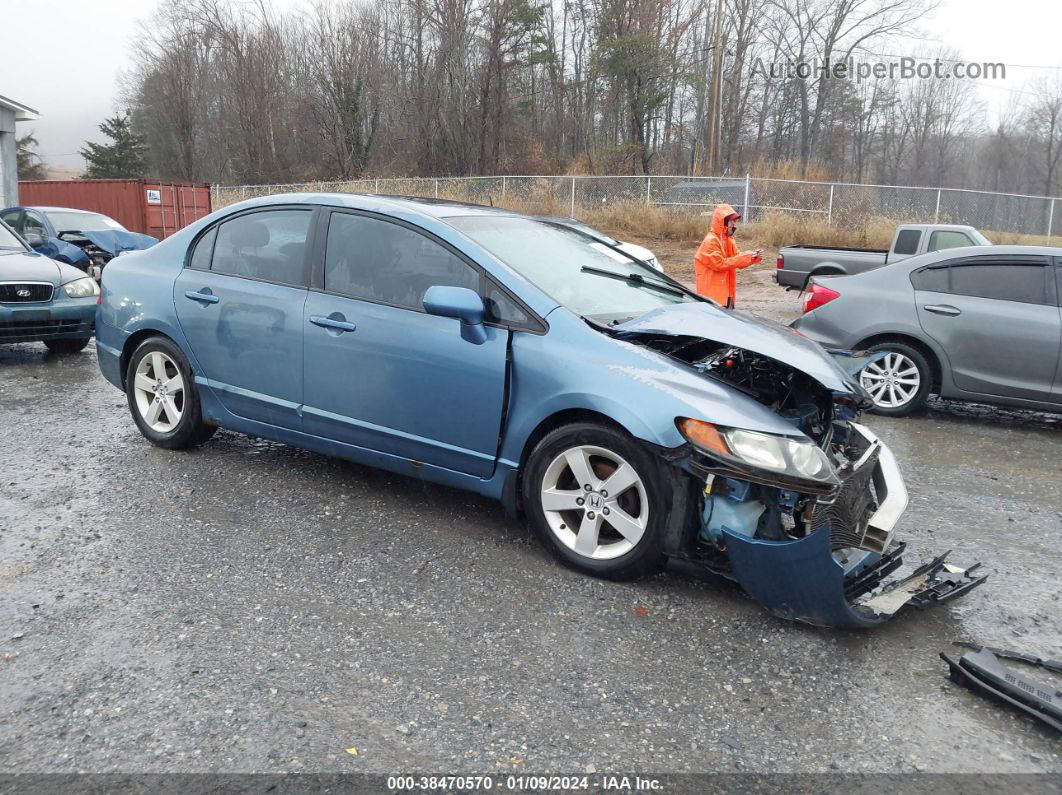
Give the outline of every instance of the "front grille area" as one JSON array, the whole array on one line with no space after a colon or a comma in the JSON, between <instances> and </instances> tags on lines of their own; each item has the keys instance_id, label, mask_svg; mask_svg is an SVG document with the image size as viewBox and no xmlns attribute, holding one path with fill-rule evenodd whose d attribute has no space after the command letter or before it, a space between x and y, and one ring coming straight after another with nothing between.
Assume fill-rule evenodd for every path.
<instances>
[{"instance_id":1,"label":"front grille area","mask_svg":"<svg viewBox=\"0 0 1062 795\"><path fill-rule=\"evenodd\" d=\"M33 341L54 335L83 332L88 335L92 328L92 323L74 319L64 319L60 320L37 320L0 322L0 341L7 342Z\"/></svg>"},{"instance_id":2,"label":"front grille area","mask_svg":"<svg viewBox=\"0 0 1062 795\"><path fill-rule=\"evenodd\" d=\"M866 537L869 518L878 507L873 487L873 472L877 462L876 452L860 468L845 479L833 503L816 505L812 524L817 527L829 522L831 546L834 550L849 547L862 548L880 552L878 540Z\"/></svg>"},{"instance_id":3,"label":"front grille area","mask_svg":"<svg viewBox=\"0 0 1062 795\"><path fill-rule=\"evenodd\" d=\"M50 284L28 283L0 283L0 303L40 303L49 302L52 298L54 287Z\"/></svg>"}]
</instances>

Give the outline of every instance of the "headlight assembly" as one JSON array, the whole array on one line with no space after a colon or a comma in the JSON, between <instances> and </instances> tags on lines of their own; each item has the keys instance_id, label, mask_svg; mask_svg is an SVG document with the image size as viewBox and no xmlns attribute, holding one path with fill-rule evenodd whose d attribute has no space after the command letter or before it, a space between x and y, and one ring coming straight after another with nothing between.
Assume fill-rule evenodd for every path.
<instances>
[{"instance_id":1,"label":"headlight assembly","mask_svg":"<svg viewBox=\"0 0 1062 795\"><path fill-rule=\"evenodd\" d=\"M84 277L63 285L63 289L70 298L81 298L93 296L99 294L99 287L95 280L90 277Z\"/></svg>"},{"instance_id":2,"label":"headlight assembly","mask_svg":"<svg viewBox=\"0 0 1062 795\"><path fill-rule=\"evenodd\" d=\"M740 469L774 473L790 478L824 484L836 484L840 482L826 453L808 438L782 436L741 429L724 428L699 420L680 418L676 424L684 437L708 454Z\"/></svg>"}]
</instances>

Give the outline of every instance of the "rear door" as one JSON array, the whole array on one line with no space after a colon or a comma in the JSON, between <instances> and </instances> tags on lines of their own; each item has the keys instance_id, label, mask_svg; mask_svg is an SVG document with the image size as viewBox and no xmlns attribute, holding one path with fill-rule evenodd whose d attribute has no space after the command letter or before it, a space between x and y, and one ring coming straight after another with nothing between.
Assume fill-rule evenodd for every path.
<instances>
[{"instance_id":1,"label":"rear door","mask_svg":"<svg viewBox=\"0 0 1062 795\"><path fill-rule=\"evenodd\" d=\"M174 300L180 324L191 346L197 382L212 390L225 408L238 416L290 429L300 429L303 392L303 306L306 302L314 208L303 205L264 209L238 214L209 229L198 238L174 287Z\"/></svg>"},{"instance_id":2,"label":"rear door","mask_svg":"<svg viewBox=\"0 0 1062 795\"><path fill-rule=\"evenodd\" d=\"M1003 256L998 255L958 259L912 273L918 317L923 330L945 350L956 387L964 391L994 396L1035 400L1049 400L1062 344L1062 335L1053 270L1049 258L1029 255Z\"/></svg>"},{"instance_id":3,"label":"rear door","mask_svg":"<svg viewBox=\"0 0 1062 795\"><path fill-rule=\"evenodd\" d=\"M433 285L458 286L481 291L485 274L444 243L411 226L366 213L333 211L321 233L325 243L320 271L305 306L305 431L360 447L481 477L493 473L505 403L509 330L498 325L487 325L487 341L476 345L461 338L459 320L426 314L421 303L426 290Z\"/></svg>"}]
</instances>

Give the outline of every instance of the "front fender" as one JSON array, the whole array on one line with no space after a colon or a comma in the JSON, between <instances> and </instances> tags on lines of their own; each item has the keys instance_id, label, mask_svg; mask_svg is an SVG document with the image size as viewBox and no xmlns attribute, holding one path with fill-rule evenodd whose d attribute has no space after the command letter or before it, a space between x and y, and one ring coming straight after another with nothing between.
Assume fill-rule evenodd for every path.
<instances>
[{"instance_id":1,"label":"front fender","mask_svg":"<svg viewBox=\"0 0 1062 795\"><path fill-rule=\"evenodd\" d=\"M690 368L648 348L599 333L574 316L560 311L550 314L550 331L545 335L518 333L513 337L512 380L509 412L500 456L509 463L519 462L528 438L543 421L560 412L575 409L599 412L623 426L632 436L662 448L672 449L687 443L674 424L677 418L690 417L728 426L781 435L798 436L797 428L758 402L727 385L701 375Z\"/></svg>"}]
</instances>

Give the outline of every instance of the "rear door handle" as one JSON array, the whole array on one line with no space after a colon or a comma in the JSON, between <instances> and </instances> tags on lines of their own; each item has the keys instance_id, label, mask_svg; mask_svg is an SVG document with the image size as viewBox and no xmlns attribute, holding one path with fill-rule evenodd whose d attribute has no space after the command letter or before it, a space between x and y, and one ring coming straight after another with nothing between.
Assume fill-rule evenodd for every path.
<instances>
[{"instance_id":1,"label":"rear door handle","mask_svg":"<svg viewBox=\"0 0 1062 795\"><path fill-rule=\"evenodd\" d=\"M332 329L340 331L352 332L356 330L356 323L346 321L341 315L340 318L317 316L310 316L309 321L318 326L328 329Z\"/></svg>"},{"instance_id":2,"label":"rear door handle","mask_svg":"<svg viewBox=\"0 0 1062 795\"><path fill-rule=\"evenodd\" d=\"M221 301L219 297L208 291L201 292L197 291L187 291L185 294L187 298L199 302L206 304L215 304ZM210 288L204 288L204 290L208 290Z\"/></svg>"},{"instance_id":3,"label":"rear door handle","mask_svg":"<svg viewBox=\"0 0 1062 795\"><path fill-rule=\"evenodd\" d=\"M950 316L956 316L961 315L961 310L951 305L924 305L924 310L930 312L941 315Z\"/></svg>"}]
</instances>

